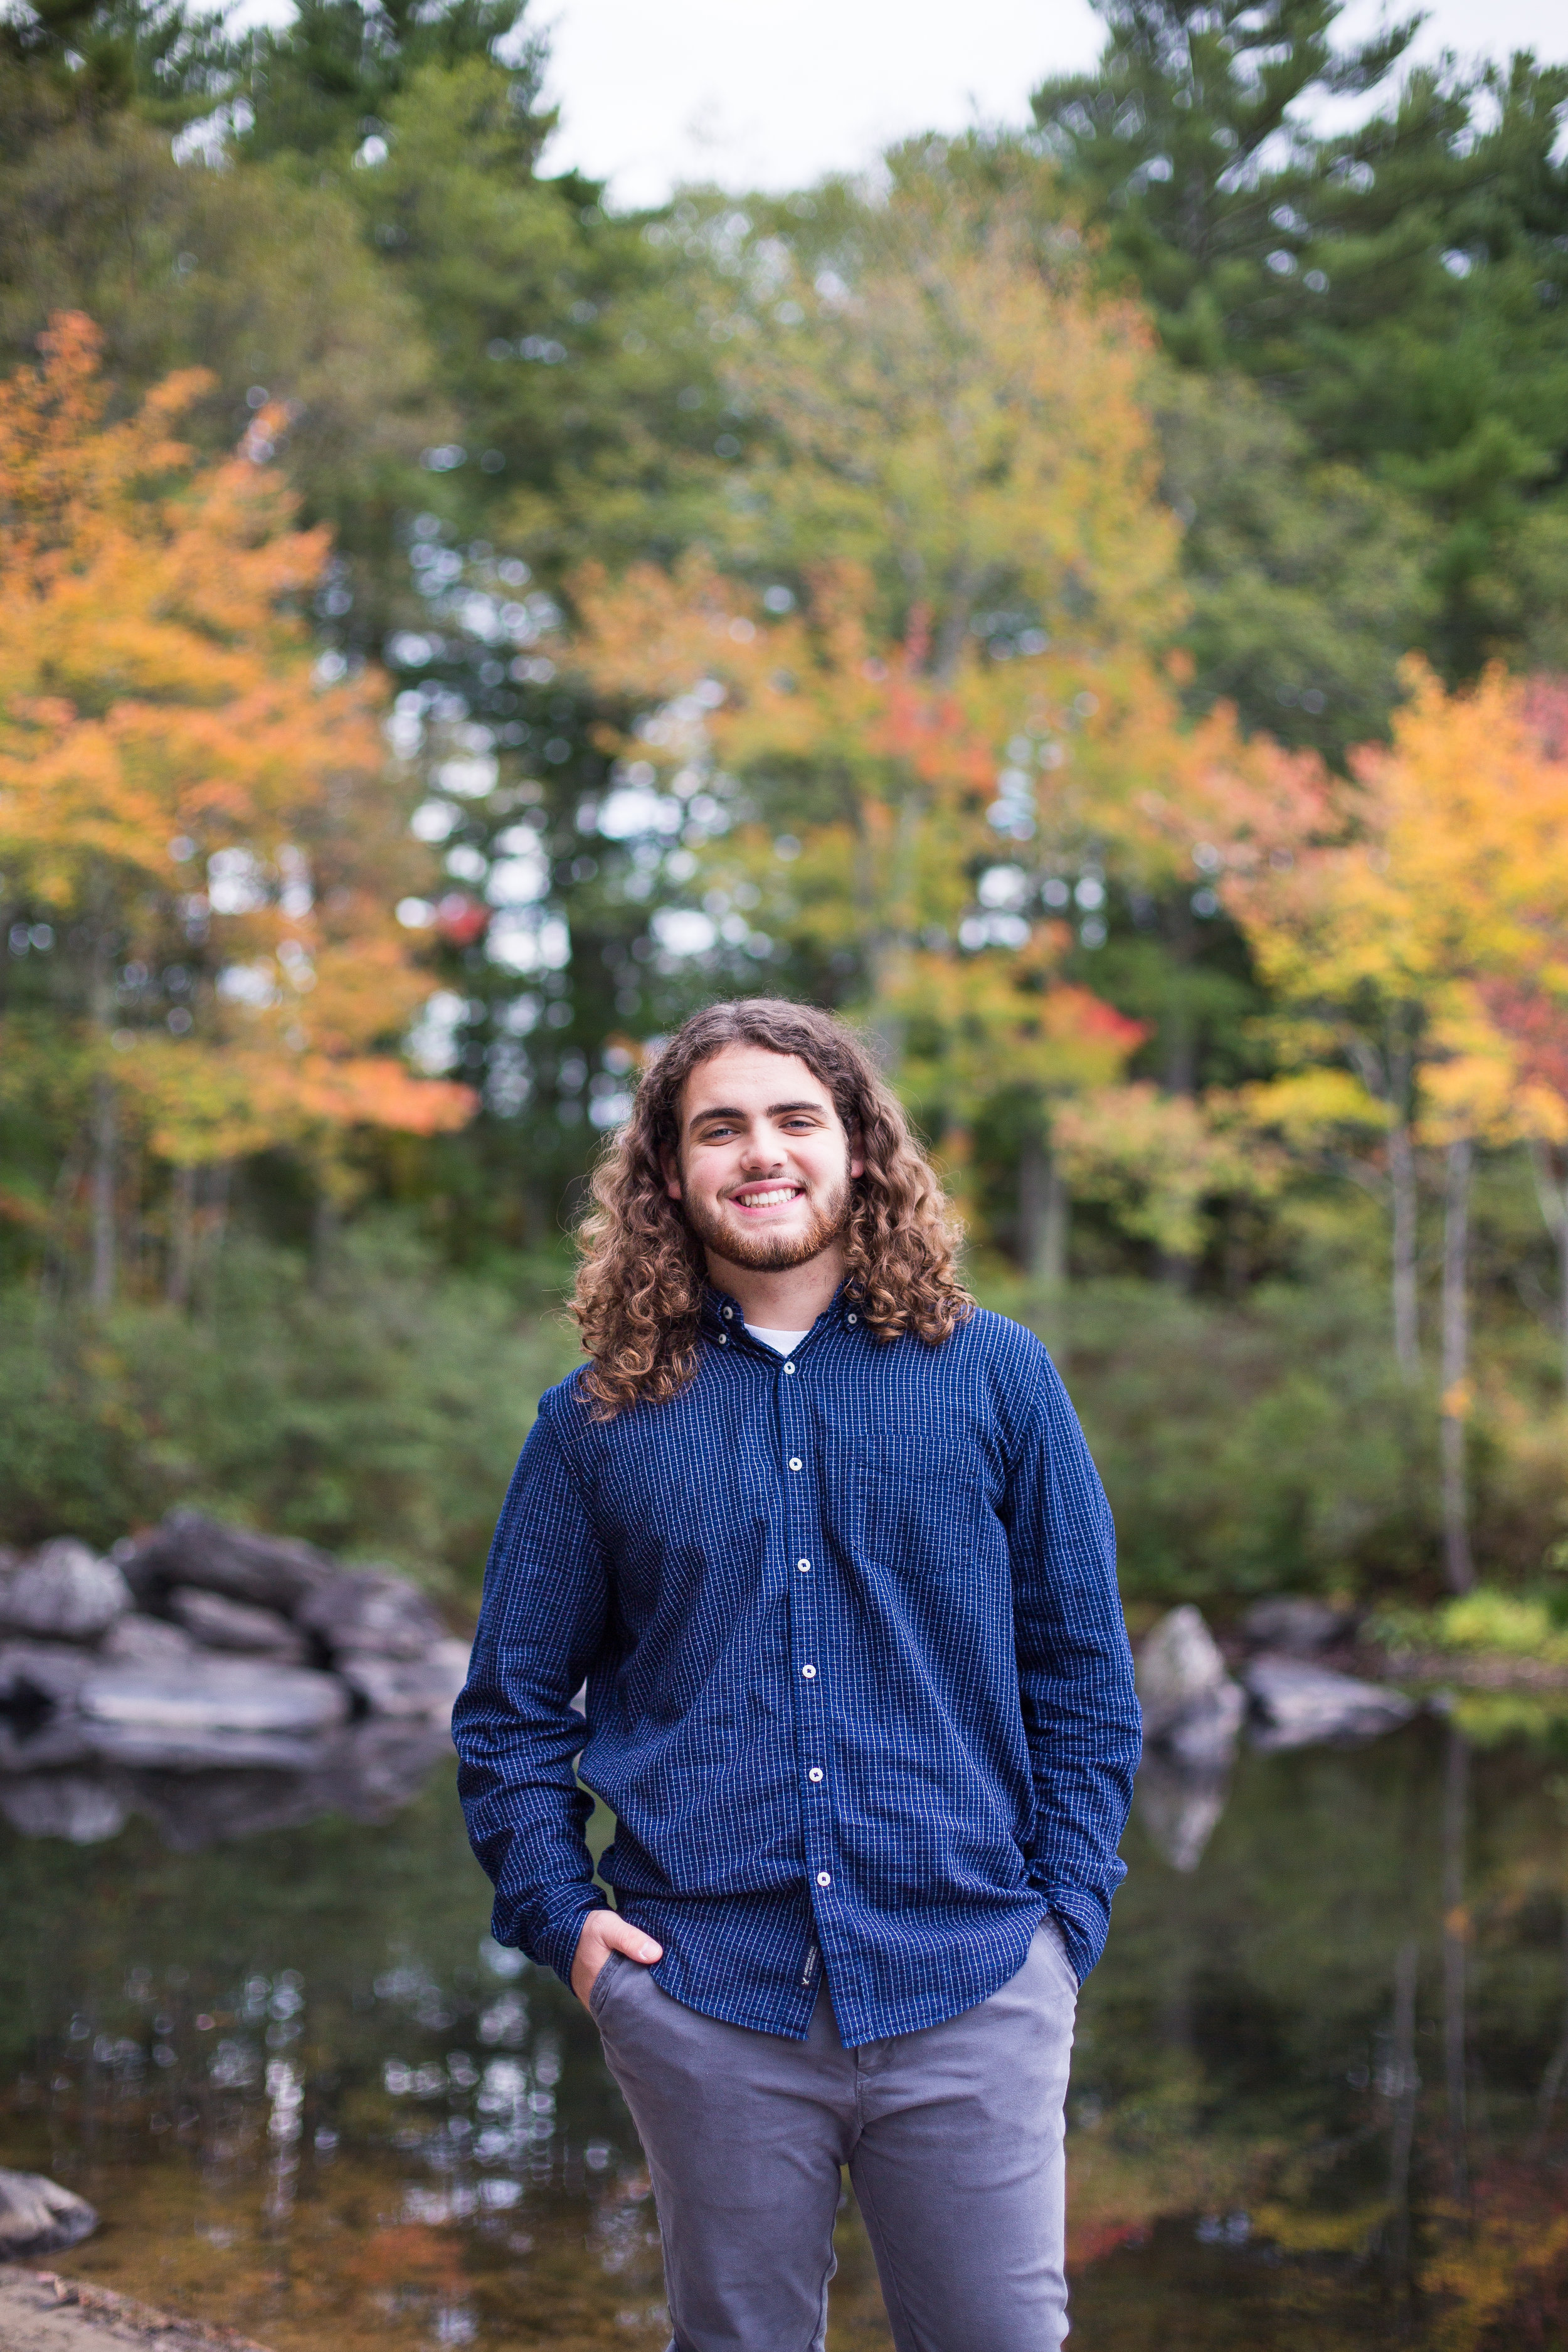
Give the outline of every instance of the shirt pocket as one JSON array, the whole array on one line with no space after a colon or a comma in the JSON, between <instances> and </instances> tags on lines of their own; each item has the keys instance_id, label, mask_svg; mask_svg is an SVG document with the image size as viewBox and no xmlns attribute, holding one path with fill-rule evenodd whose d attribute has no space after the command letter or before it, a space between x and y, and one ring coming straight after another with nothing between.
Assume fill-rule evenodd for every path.
<instances>
[{"instance_id":1,"label":"shirt pocket","mask_svg":"<svg viewBox=\"0 0 1568 2352\"><path fill-rule=\"evenodd\" d=\"M990 1503L988 1462L982 1446L961 1436L940 1437L923 1430L914 1434L881 1433L837 1448L837 1462L826 1465L825 1507L842 1550L882 1566L952 1571L973 1558L973 1545L1000 1532Z\"/></svg>"}]
</instances>

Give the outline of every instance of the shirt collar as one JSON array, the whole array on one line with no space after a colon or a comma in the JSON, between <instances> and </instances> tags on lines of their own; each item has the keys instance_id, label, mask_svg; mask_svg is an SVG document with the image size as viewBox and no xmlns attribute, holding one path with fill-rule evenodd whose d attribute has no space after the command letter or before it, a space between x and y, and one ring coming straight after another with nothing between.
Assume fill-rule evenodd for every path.
<instances>
[{"instance_id":1,"label":"shirt collar","mask_svg":"<svg viewBox=\"0 0 1568 2352\"><path fill-rule=\"evenodd\" d=\"M745 1317L738 1300L710 1284L704 1286L700 1316L700 1326L710 1338L742 1333L745 1328ZM859 1297L847 1281L841 1284L818 1321L842 1323L847 1314L858 1312Z\"/></svg>"}]
</instances>

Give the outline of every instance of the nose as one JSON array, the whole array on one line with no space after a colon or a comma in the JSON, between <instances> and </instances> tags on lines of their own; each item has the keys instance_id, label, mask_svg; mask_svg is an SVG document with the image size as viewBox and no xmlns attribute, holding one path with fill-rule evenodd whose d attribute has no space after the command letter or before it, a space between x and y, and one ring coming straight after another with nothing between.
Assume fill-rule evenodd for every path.
<instances>
[{"instance_id":1,"label":"nose","mask_svg":"<svg viewBox=\"0 0 1568 2352\"><path fill-rule=\"evenodd\" d=\"M750 1172L765 1173L783 1167L784 1154L775 1138L765 1129L760 1128L752 1130L747 1136L742 1156L742 1165Z\"/></svg>"}]
</instances>

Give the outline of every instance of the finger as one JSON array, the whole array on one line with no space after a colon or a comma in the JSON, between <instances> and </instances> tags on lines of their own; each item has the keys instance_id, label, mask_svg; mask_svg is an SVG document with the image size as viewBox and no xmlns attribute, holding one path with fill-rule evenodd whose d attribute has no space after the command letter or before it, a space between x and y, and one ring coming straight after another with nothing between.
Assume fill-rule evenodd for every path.
<instances>
[{"instance_id":1,"label":"finger","mask_svg":"<svg viewBox=\"0 0 1568 2352\"><path fill-rule=\"evenodd\" d=\"M613 1928L605 1927L605 1941L610 1947L647 1965L651 1965L662 1958L663 1948L656 1940L617 1917Z\"/></svg>"}]
</instances>

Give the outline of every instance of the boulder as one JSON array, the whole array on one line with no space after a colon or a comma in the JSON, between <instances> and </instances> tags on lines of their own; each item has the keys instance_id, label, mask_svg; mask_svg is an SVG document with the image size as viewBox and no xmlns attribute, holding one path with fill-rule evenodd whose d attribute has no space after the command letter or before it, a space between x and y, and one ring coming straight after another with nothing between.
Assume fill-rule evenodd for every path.
<instances>
[{"instance_id":1,"label":"boulder","mask_svg":"<svg viewBox=\"0 0 1568 2352\"><path fill-rule=\"evenodd\" d=\"M100 1662L89 1653L63 1643L35 1641L0 1643L0 1708L24 1713L41 1706L68 1707L74 1704L83 1685L99 1669Z\"/></svg>"},{"instance_id":2,"label":"boulder","mask_svg":"<svg viewBox=\"0 0 1568 2352\"><path fill-rule=\"evenodd\" d=\"M1253 1735L1256 1746L1271 1751L1318 1742L1348 1742L1373 1738L1407 1721L1416 1710L1414 1703L1399 1691L1326 1670L1289 1656L1265 1654L1249 1661L1243 1676L1258 1719Z\"/></svg>"},{"instance_id":3,"label":"boulder","mask_svg":"<svg viewBox=\"0 0 1568 2352\"><path fill-rule=\"evenodd\" d=\"M339 1574L331 1558L306 1543L223 1525L195 1512L176 1512L124 1555L122 1563L129 1584L139 1600L159 1601L173 1587L193 1586L256 1606L294 1613L306 1596Z\"/></svg>"},{"instance_id":4,"label":"boulder","mask_svg":"<svg viewBox=\"0 0 1568 2352\"><path fill-rule=\"evenodd\" d=\"M123 1574L112 1561L102 1559L74 1538L63 1537L44 1545L35 1555L0 1580L0 1625L34 1635L87 1642L100 1636L131 1605L132 1595Z\"/></svg>"},{"instance_id":5,"label":"boulder","mask_svg":"<svg viewBox=\"0 0 1568 2352\"><path fill-rule=\"evenodd\" d=\"M1247 1696L1239 1685L1228 1678L1198 1699L1163 1735L1158 1746L1181 1767L1190 1771L1224 1770L1233 1759L1247 1709Z\"/></svg>"},{"instance_id":6,"label":"boulder","mask_svg":"<svg viewBox=\"0 0 1568 2352\"><path fill-rule=\"evenodd\" d=\"M446 1626L432 1603L411 1584L386 1570L336 1572L331 1580L311 1592L295 1612L299 1622L319 1637L331 1653L394 1658L421 1658L446 1638Z\"/></svg>"},{"instance_id":7,"label":"boulder","mask_svg":"<svg viewBox=\"0 0 1568 2352\"><path fill-rule=\"evenodd\" d=\"M340 1654L335 1661L337 1672L375 1715L393 1717L427 1717L449 1723L452 1706L468 1675L469 1644L449 1637L435 1643L424 1656L413 1659L391 1658L372 1653L352 1652Z\"/></svg>"},{"instance_id":8,"label":"boulder","mask_svg":"<svg viewBox=\"0 0 1568 2352\"><path fill-rule=\"evenodd\" d=\"M97 2228L98 2213L83 2200L41 2175L0 2168L0 2260L26 2259L75 2246Z\"/></svg>"},{"instance_id":9,"label":"boulder","mask_svg":"<svg viewBox=\"0 0 1568 2352\"><path fill-rule=\"evenodd\" d=\"M1261 1600L1247 1610L1243 1621L1243 1632L1251 1647L1279 1654L1306 1657L1328 1646L1351 1630L1354 1621L1348 1613L1310 1597L1283 1595Z\"/></svg>"},{"instance_id":10,"label":"boulder","mask_svg":"<svg viewBox=\"0 0 1568 2352\"><path fill-rule=\"evenodd\" d=\"M268 1657L282 1664L305 1664L310 1654L307 1636L278 1612L227 1598L195 1586L174 1586L168 1594L166 1605L174 1621L205 1649Z\"/></svg>"},{"instance_id":11,"label":"boulder","mask_svg":"<svg viewBox=\"0 0 1568 2352\"><path fill-rule=\"evenodd\" d=\"M132 1610L116 1622L98 1646L99 1660L121 1665L178 1669L200 1655L199 1645L178 1625Z\"/></svg>"},{"instance_id":12,"label":"boulder","mask_svg":"<svg viewBox=\"0 0 1568 2352\"><path fill-rule=\"evenodd\" d=\"M179 1672L110 1667L89 1674L78 1693L78 1706L92 1724L170 1732L234 1732L309 1734L343 1720L350 1709L344 1685L329 1675L250 1662L204 1659Z\"/></svg>"},{"instance_id":13,"label":"boulder","mask_svg":"<svg viewBox=\"0 0 1568 2352\"><path fill-rule=\"evenodd\" d=\"M1233 1738L1246 1705L1199 1611L1190 1604L1173 1610L1157 1622L1142 1644L1137 1660L1137 1683L1146 1737L1153 1742L1169 1742L1184 1727L1195 1755L1217 1753Z\"/></svg>"},{"instance_id":14,"label":"boulder","mask_svg":"<svg viewBox=\"0 0 1568 2352\"><path fill-rule=\"evenodd\" d=\"M102 1780L74 1772L41 1772L0 1783L0 1812L23 1836L59 1838L79 1846L101 1843L118 1834L128 1816L121 1797Z\"/></svg>"},{"instance_id":15,"label":"boulder","mask_svg":"<svg viewBox=\"0 0 1568 2352\"><path fill-rule=\"evenodd\" d=\"M216 1783L249 1771L263 1771L274 1777L312 1770L320 1756L321 1733L237 1729L230 1727L96 1721L83 1717L79 1720L86 1750L95 1763L126 1769L202 1776Z\"/></svg>"},{"instance_id":16,"label":"boulder","mask_svg":"<svg viewBox=\"0 0 1568 2352\"><path fill-rule=\"evenodd\" d=\"M18 1718L0 1712L0 1776L25 1776L91 1761L94 1754L81 1718L68 1708L54 1708L42 1717L28 1713Z\"/></svg>"}]
</instances>

